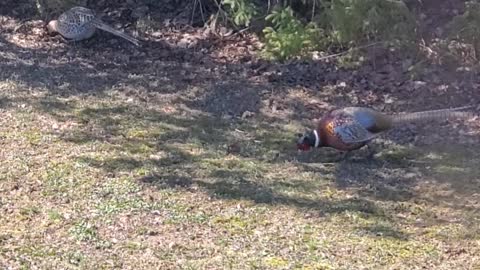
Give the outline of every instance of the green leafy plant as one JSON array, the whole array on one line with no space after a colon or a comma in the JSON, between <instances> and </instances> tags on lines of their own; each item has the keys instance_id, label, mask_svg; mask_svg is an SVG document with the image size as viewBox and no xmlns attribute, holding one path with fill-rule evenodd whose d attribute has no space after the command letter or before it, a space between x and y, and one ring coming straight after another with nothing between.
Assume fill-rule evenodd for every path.
<instances>
[{"instance_id":1,"label":"green leafy plant","mask_svg":"<svg viewBox=\"0 0 480 270\"><path fill-rule=\"evenodd\" d=\"M411 40L415 31L415 21L413 15L409 10L403 1L395 0L329 0L331 1L322 0L323 12L320 18L321 25L328 29L332 40L340 44L345 45L352 43L359 43L363 41L382 40Z\"/></svg>"},{"instance_id":2,"label":"green leafy plant","mask_svg":"<svg viewBox=\"0 0 480 270\"><path fill-rule=\"evenodd\" d=\"M305 25L295 17L293 11L290 7L288 7L274 11L265 18L272 23L274 27L267 27L263 30L266 42L263 51L264 56L271 59L275 59L284 60L292 57L299 56L321 45L320 42L324 32L313 23L309 23Z\"/></svg>"},{"instance_id":3,"label":"green leafy plant","mask_svg":"<svg viewBox=\"0 0 480 270\"><path fill-rule=\"evenodd\" d=\"M249 26L252 19L257 13L256 7L252 0L222 0L222 4L227 7L227 9L234 23L239 26Z\"/></svg>"},{"instance_id":4,"label":"green leafy plant","mask_svg":"<svg viewBox=\"0 0 480 270\"><path fill-rule=\"evenodd\" d=\"M461 42L469 44L473 46L475 57L478 61L480 50L480 3L477 1L470 1L465 3L466 8L464 13L453 18L453 19L449 25L448 30L450 39L456 39Z\"/></svg>"}]
</instances>

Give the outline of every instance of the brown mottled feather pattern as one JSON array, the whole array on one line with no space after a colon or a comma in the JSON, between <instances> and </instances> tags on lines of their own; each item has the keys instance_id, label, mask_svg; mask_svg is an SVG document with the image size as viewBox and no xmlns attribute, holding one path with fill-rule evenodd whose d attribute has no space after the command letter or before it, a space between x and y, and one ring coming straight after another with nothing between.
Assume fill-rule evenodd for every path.
<instances>
[{"instance_id":1,"label":"brown mottled feather pattern","mask_svg":"<svg viewBox=\"0 0 480 270\"><path fill-rule=\"evenodd\" d=\"M124 33L109 26L97 18L93 10L82 7L73 7L60 15L58 20L54 20L49 23L49 27L52 31L56 31L66 38L74 40L80 40L87 39L93 36L97 28L103 30L127 40L137 46L141 46L138 40Z\"/></svg>"}]
</instances>

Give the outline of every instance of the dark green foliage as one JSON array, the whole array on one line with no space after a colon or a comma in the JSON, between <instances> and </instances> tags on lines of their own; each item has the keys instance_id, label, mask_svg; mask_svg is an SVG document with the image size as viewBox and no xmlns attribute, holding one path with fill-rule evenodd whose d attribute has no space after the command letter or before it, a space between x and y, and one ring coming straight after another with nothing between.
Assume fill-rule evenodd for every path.
<instances>
[{"instance_id":1,"label":"dark green foliage","mask_svg":"<svg viewBox=\"0 0 480 270\"><path fill-rule=\"evenodd\" d=\"M324 10L319 18L320 23L327 29L332 40L341 44L346 45L350 43L359 43L363 41L381 40L384 41L412 39L415 32L415 21L413 15L402 1L392 0L336 0L326 1L322 1Z\"/></svg>"},{"instance_id":2,"label":"dark green foliage","mask_svg":"<svg viewBox=\"0 0 480 270\"><path fill-rule=\"evenodd\" d=\"M304 24L294 16L293 11L290 7L286 7L286 8L274 11L265 18L272 23L274 27L266 27L263 31L265 35L265 41L266 43L263 52L266 57L284 60L296 56L301 55L306 52L319 46L319 42L323 36L323 31L313 23Z\"/></svg>"},{"instance_id":3,"label":"dark green foliage","mask_svg":"<svg viewBox=\"0 0 480 270\"><path fill-rule=\"evenodd\" d=\"M470 44L474 47L475 52L475 56L478 61L478 54L480 51L480 3L477 1L467 1L466 4L466 8L464 14L459 15L455 17L449 25L449 29L448 30L450 39L456 39L462 42Z\"/></svg>"}]
</instances>

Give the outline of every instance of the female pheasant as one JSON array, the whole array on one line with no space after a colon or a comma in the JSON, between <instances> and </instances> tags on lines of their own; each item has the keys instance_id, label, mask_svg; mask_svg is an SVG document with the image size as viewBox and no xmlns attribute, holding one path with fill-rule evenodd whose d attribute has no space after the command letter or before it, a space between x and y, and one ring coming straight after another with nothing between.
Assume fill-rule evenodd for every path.
<instances>
[{"instance_id":1,"label":"female pheasant","mask_svg":"<svg viewBox=\"0 0 480 270\"><path fill-rule=\"evenodd\" d=\"M76 41L87 39L93 36L97 28L111 33L127 40L137 46L141 46L138 40L128 35L109 26L97 18L93 10L82 7L74 7L61 14L57 20L53 20L48 23L47 28L50 32L57 32L66 38Z\"/></svg>"},{"instance_id":2,"label":"female pheasant","mask_svg":"<svg viewBox=\"0 0 480 270\"><path fill-rule=\"evenodd\" d=\"M465 106L465 107L417 112L398 115L388 115L368 108L358 107L348 107L331 111L324 117L319 122L316 129L311 130L300 136L297 142L297 147L299 150L306 151L313 147L330 147L339 150L349 152L361 148L384 132L401 125L410 122L426 121L436 119L446 119L451 117L464 118L472 116L470 112L458 112L472 106Z\"/></svg>"}]
</instances>

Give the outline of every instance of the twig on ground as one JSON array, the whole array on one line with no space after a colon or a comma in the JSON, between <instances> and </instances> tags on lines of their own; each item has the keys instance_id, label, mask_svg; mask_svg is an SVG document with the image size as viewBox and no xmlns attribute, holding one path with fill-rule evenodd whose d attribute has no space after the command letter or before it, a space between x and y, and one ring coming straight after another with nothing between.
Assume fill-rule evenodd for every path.
<instances>
[{"instance_id":1,"label":"twig on ground","mask_svg":"<svg viewBox=\"0 0 480 270\"><path fill-rule=\"evenodd\" d=\"M315 60L323 60L340 56L346 54L351 51L354 50L358 50L363 49L374 46L380 44L385 43L383 42L377 42L369 44L363 46L355 47L352 48L342 52L325 56L321 57Z\"/></svg>"}]
</instances>

